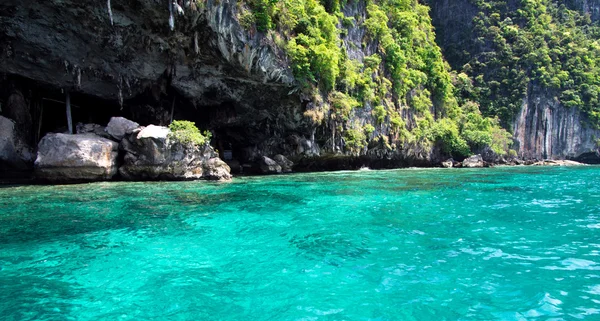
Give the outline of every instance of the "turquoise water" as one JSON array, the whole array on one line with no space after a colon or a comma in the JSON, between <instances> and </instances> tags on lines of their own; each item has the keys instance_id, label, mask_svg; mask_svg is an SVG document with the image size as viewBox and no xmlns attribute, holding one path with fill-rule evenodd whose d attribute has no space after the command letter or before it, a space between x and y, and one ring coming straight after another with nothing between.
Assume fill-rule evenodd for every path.
<instances>
[{"instance_id":1,"label":"turquoise water","mask_svg":"<svg viewBox=\"0 0 600 321\"><path fill-rule=\"evenodd\" d=\"M324 173L266 177L239 178L230 183L183 182L171 183L105 183L65 186L29 186L0 188L0 320L553 320L600 319L600 167L572 168L539 168L527 167L477 170L409 170Z\"/></svg>"}]
</instances>

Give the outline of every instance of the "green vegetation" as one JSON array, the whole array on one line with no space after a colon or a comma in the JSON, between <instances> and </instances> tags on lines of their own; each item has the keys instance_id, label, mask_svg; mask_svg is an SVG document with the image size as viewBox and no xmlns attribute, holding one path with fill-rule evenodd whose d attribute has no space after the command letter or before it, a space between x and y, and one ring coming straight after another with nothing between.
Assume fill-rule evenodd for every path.
<instances>
[{"instance_id":1,"label":"green vegetation","mask_svg":"<svg viewBox=\"0 0 600 321\"><path fill-rule=\"evenodd\" d=\"M473 86L462 93L471 99L479 102L485 115L498 116L505 127L509 127L512 120L522 104L522 100L529 88L533 87L550 92L566 107L578 108L588 115L592 125L600 129L600 45L598 41L600 34L600 27L590 22L589 17L567 8L563 1L549 0L526 0L516 1L515 8L510 6L507 1L493 0L470 0L481 10L474 20L475 32L477 36L476 42L467 63L462 68L464 72L474 76Z\"/></svg>"},{"instance_id":2,"label":"green vegetation","mask_svg":"<svg viewBox=\"0 0 600 321\"><path fill-rule=\"evenodd\" d=\"M194 123L189 121L182 121L174 120L169 126L170 131L169 138L174 140L184 145L201 146L210 141L211 137L211 133L207 131L201 133Z\"/></svg>"},{"instance_id":3,"label":"green vegetation","mask_svg":"<svg viewBox=\"0 0 600 321\"><path fill-rule=\"evenodd\" d=\"M353 154L359 154L360 152L367 144L365 131L364 131L359 128L358 129L352 128L348 128L344 133L344 138L346 142L346 146L349 152Z\"/></svg>"},{"instance_id":4,"label":"green vegetation","mask_svg":"<svg viewBox=\"0 0 600 321\"><path fill-rule=\"evenodd\" d=\"M439 145L444 152L454 156L467 156L477 149L490 146L501 155L508 151L509 134L500 128L498 120L483 117L469 96L475 91L469 76L453 77L436 42L428 7L414 0L366 0L366 12L347 17L341 11L342 7L353 2L334 0L246 0L253 13L252 18L242 12L237 15L243 25L255 24L256 29L281 40L281 47L287 52L296 78L307 95L313 98L313 109L305 111L305 117L314 125L324 123L343 136L346 150L357 154L367 146L367 138L378 128L390 133L389 137L379 138L389 149L402 149L404 144ZM355 125L353 116L361 107L371 114L371 124L361 126ZM366 32L361 44L345 39L352 28L360 28ZM350 50L366 52L369 45L375 53L360 60L350 59ZM467 87L459 81L472 85Z\"/></svg>"}]
</instances>

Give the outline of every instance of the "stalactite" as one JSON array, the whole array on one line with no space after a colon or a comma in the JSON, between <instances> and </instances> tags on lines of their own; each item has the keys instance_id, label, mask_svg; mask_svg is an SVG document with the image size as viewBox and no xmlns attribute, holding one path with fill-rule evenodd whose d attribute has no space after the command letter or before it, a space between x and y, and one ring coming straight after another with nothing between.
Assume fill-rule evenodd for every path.
<instances>
[{"instance_id":1,"label":"stalactite","mask_svg":"<svg viewBox=\"0 0 600 321\"><path fill-rule=\"evenodd\" d=\"M43 100L40 100L38 104L39 108L38 126L37 128L36 135L35 139L36 139L35 143L37 144L38 143L40 139L43 119L43 111L44 109Z\"/></svg>"},{"instance_id":2,"label":"stalactite","mask_svg":"<svg viewBox=\"0 0 600 321\"><path fill-rule=\"evenodd\" d=\"M199 54L200 50L199 48L198 37L198 32L195 32L194 35L194 45L195 53L198 54Z\"/></svg>"},{"instance_id":3,"label":"stalactite","mask_svg":"<svg viewBox=\"0 0 600 321\"><path fill-rule=\"evenodd\" d=\"M175 24L175 20L173 12L173 6L171 1L169 0L169 25L172 32L174 29Z\"/></svg>"},{"instance_id":4,"label":"stalactite","mask_svg":"<svg viewBox=\"0 0 600 321\"><path fill-rule=\"evenodd\" d=\"M111 25L111 26L114 25L113 22L113 18L111 6L111 0L107 0L107 5L109 17Z\"/></svg>"},{"instance_id":5,"label":"stalactite","mask_svg":"<svg viewBox=\"0 0 600 321\"><path fill-rule=\"evenodd\" d=\"M174 113L174 110L176 102L176 95L173 99L172 106L171 105L170 121L170 125L173 121Z\"/></svg>"},{"instance_id":6,"label":"stalactite","mask_svg":"<svg viewBox=\"0 0 600 321\"><path fill-rule=\"evenodd\" d=\"M79 89L81 86L81 68L78 66L75 67L76 86Z\"/></svg>"},{"instance_id":7,"label":"stalactite","mask_svg":"<svg viewBox=\"0 0 600 321\"><path fill-rule=\"evenodd\" d=\"M123 94L123 90L122 92L123 84L123 77L121 76L119 77L118 92L118 100L121 110L123 109L123 101L124 103Z\"/></svg>"},{"instance_id":8,"label":"stalactite","mask_svg":"<svg viewBox=\"0 0 600 321\"><path fill-rule=\"evenodd\" d=\"M184 15L184 11L182 7L178 4L176 3L178 2L173 1L173 5L179 15Z\"/></svg>"},{"instance_id":9,"label":"stalactite","mask_svg":"<svg viewBox=\"0 0 600 321\"><path fill-rule=\"evenodd\" d=\"M69 134L73 134L73 126L72 122L71 105L70 94L67 90L66 95L66 111L68 127Z\"/></svg>"}]
</instances>

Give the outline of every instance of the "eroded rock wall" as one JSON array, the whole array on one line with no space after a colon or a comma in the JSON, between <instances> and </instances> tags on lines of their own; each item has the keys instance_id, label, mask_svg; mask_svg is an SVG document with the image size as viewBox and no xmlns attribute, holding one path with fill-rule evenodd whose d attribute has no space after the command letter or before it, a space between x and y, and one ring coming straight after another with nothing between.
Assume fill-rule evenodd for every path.
<instances>
[{"instance_id":1,"label":"eroded rock wall","mask_svg":"<svg viewBox=\"0 0 600 321\"><path fill-rule=\"evenodd\" d=\"M258 161L263 156L282 154L289 157L315 157L330 153L344 152L344 141L337 128L350 125L361 127L370 124L375 130L367 136L367 145L359 154L365 162L378 161L378 167L391 167L408 165L432 165L440 160L435 147L420 143L400 144L394 149L388 148L381 138L395 139L388 124L376 124L369 105L353 110L347 123L342 125L326 121L316 127L306 119L304 112L312 107L309 98L303 96L293 77L287 57L275 43L272 35L243 29L237 20L238 2L231 0L206 0L198 8L184 7L185 15L175 17L174 30L169 27L169 2L165 0L134 0L112 1L112 24L105 1L77 0L29 1L25 7L17 0L5 0L0 3L0 73L20 76L46 85L58 92L70 91L120 104L129 118L142 124L154 123L164 125L172 118L190 119L203 128L211 129L214 135L213 146L220 151L233 149L235 157L243 161ZM535 95L527 101L515 128L520 154L529 157L569 157L591 146L591 132L583 126L575 126L581 116L564 112L546 113L560 108L542 108L546 102L535 103ZM457 54L472 44L471 21L477 10L467 1L431 0L432 15L446 55ZM360 60L381 50L378 43L365 37L367 31L358 24L347 28L343 43L350 58ZM343 9L344 15L364 21L366 14L365 1L350 1ZM134 100L145 95L170 99L167 108L156 103L137 104ZM397 106L409 130L414 125L415 117L407 106ZM542 143L535 137L551 137ZM549 123L543 119L552 119L551 125L536 125Z\"/></svg>"},{"instance_id":2,"label":"eroded rock wall","mask_svg":"<svg viewBox=\"0 0 600 321\"><path fill-rule=\"evenodd\" d=\"M76 0L31 1L24 6L21 1L7 0L0 3L0 54L0 70L4 73L20 75L61 88L70 88L94 96L111 99L125 99L133 97L158 81L165 73L174 78L173 83L178 89L199 98L207 86L224 84L230 81L266 85L290 85L293 81L289 67L279 58L263 35L248 36L235 20L235 1L219 0L208 0L195 10L189 9L185 15L176 18L174 31L169 30L169 18L168 1L125 0L112 3L113 25L110 21L106 1Z\"/></svg>"},{"instance_id":3,"label":"eroded rock wall","mask_svg":"<svg viewBox=\"0 0 600 321\"><path fill-rule=\"evenodd\" d=\"M514 122L514 135L517 143L515 147L521 157L527 159L579 159L588 155L595 155L598 150L597 140L600 136L600 131L589 126L584 115L577 108L566 108L556 100L553 96L535 88L524 100L522 107Z\"/></svg>"}]
</instances>

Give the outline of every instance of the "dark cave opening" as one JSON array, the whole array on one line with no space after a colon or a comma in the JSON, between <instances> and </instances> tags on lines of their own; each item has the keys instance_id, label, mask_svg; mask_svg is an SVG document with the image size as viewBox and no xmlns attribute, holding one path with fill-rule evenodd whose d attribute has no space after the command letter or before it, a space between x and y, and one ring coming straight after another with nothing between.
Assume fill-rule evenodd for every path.
<instances>
[{"instance_id":1,"label":"dark cave opening","mask_svg":"<svg viewBox=\"0 0 600 321\"><path fill-rule=\"evenodd\" d=\"M66 102L67 92L62 89L33 80L13 75L10 75L1 80L0 99L2 103L2 115L16 122L25 139L34 146L48 133L55 132L68 132L68 127ZM88 95L73 90L69 92L71 104L71 113L74 132L77 123L95 123L105 126L112 116L124 116L124 111L117 102Z\"/></svg>"},{"instance_id":2,"label":"dark cave opening","mask_svg":"<svg viewBox=\"0 0 600 321\"><path fill-rule=\"evenodd\" d=\"M222 102L204 105L195 105L178 96L175 108L174 119L188 120L194 122L203 133L206 129L212 133L211 145L218 151L220 157L225 160L235 160L242 161L247 158L244 151L252 142L248 133L248 129L238 123L239 107L234 101L226 100ZM210 91L206 94L214 99L217 98L217 93L213 91Z\"/></svg>"},{"instance_id":3,"label":"dark cave opening","mask_svg":"<svg viewBox=\"0 0 600 321\"><path fill-rule=\"evenodd\" d=\"M22 134L31 145L35 146L47 133L68 133L68 127L66 101L67 94L66 90L34 80L14 75L5 75L0 81L0 114L15 121ZM180 98L175 91L159 81L136 96L124 100L122 107L116 99L105 99L80 92L72 88L69 92L71 107L72 122L74 134L78 123L86 124L91 123L106 126L112 117L122 116L145 126L150 124L168 126L171 120L173 107L180 108L174 104L188 104L188 102Z\"/></svg>"},{"instance_id":4,"label":"dark cave opening","mask_svg":"<svg viewBox=\"0 0 600 321\"><path fill-rule=\"evenodd\" d=\"M242 163L254 161L255 153L252 148L267 139L269 121L265 116L248 112L239 102L226 98L218 89L206 91L201 100L190 100L168 84L168 79L163 77L135 96L125 99L121 107L117 99L104 99L80 92L72 88L70 92L72 123L75 134L78 123L87 124L91 123L106 126L112 117L121 116L145 126L150 124L168 126L172 120L188 120L194 122L201 131L209 130L212 134L211 145L218 151L220 158L228 160L236 160ZM34 148L46 134L55 132L66 133L68 129L66 102L67 92L63 89L34 80L13 75L9 75L0 80L0 103L2 107L2 115L15 120L23 135ZM12 100L20 103L11 105Z\"/></svg>"},{"instance_id":5,"label":"dark cave opening","mask_svg":"<svg viewBox=\"0 0 600 321\"><path fill-rule=\"evenodd\" d=\"M75 92L70 93L72 122L73 122L74 129L78 123L88 124L86 123L94 123L104 126L109 122L111 117L118 116L124 116L124 111L116 101L105 100ZM40 111L42 112L41 117L40 138L47 133L52 132L67 132L68 128L65 99L66 95L59 92L53 91L44 94L41 100L43 106Z\"/></svg>"}]
</instances>

